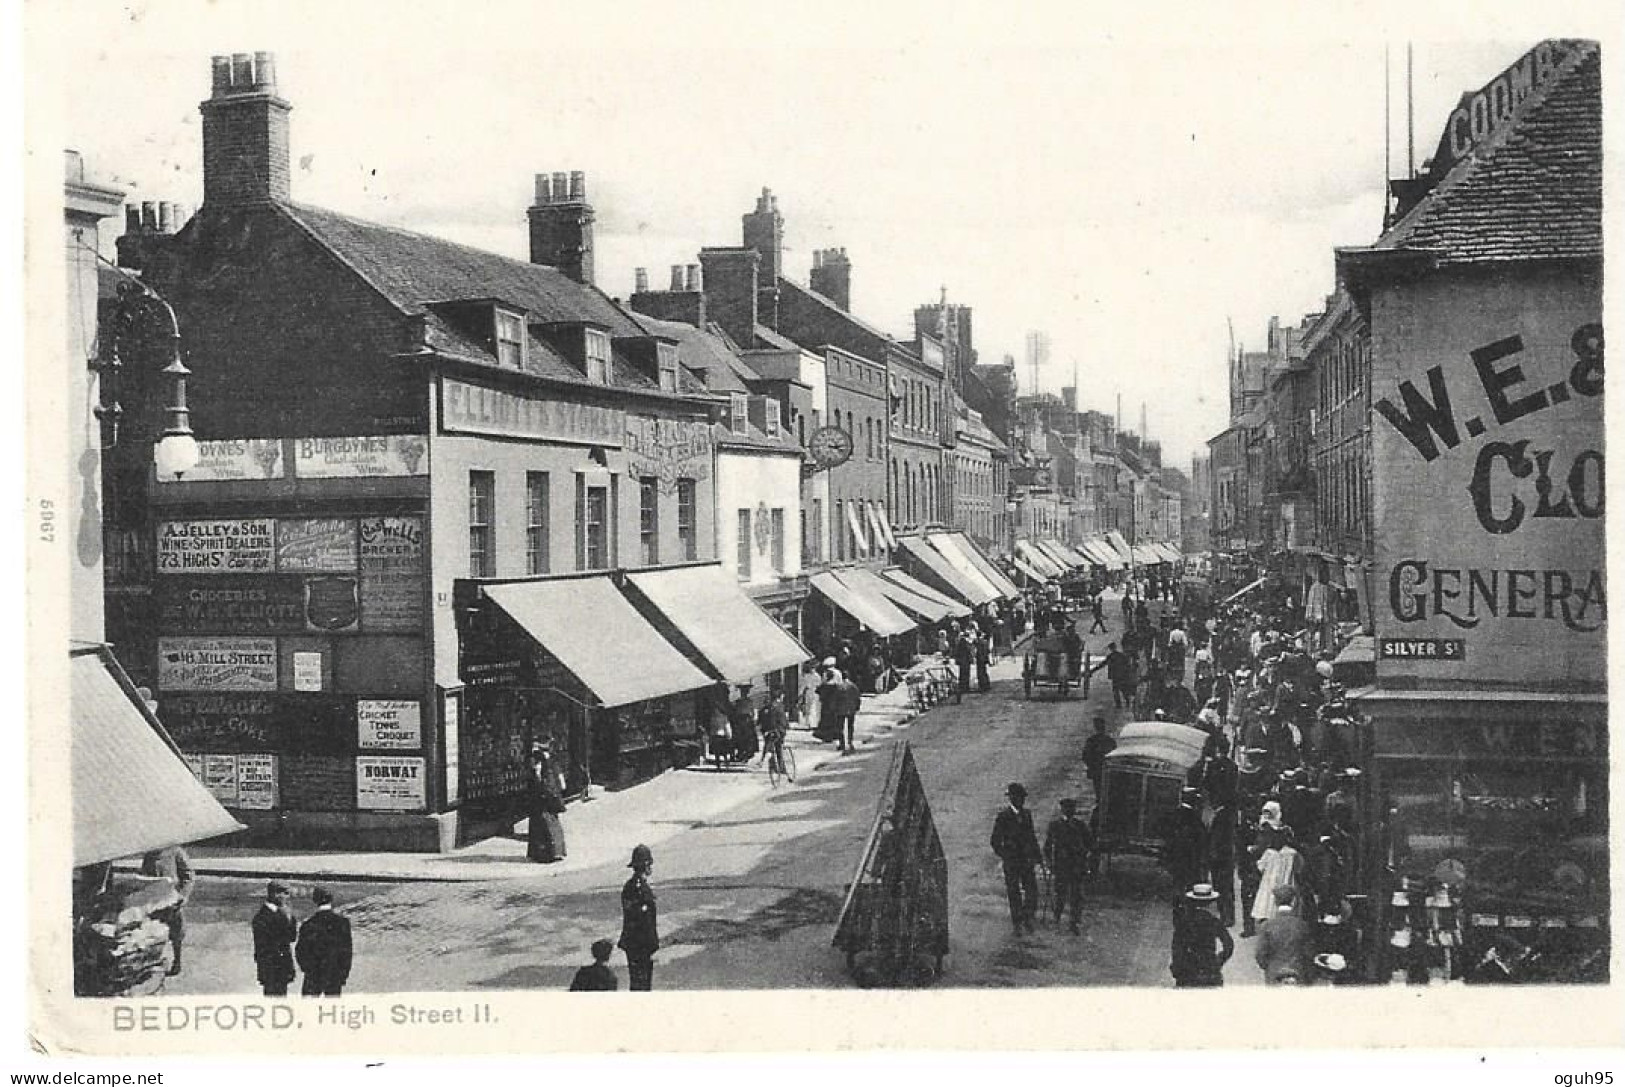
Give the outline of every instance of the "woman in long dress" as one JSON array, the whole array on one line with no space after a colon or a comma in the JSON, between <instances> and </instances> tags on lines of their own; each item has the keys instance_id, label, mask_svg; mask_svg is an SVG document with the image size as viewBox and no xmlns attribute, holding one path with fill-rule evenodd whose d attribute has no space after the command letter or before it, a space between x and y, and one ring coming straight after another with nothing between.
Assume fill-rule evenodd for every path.
<instances>
[{"instance_id":1,"label":"woman in long dress","mask_svg":"<svg viewBox=\"0 0 1625 1087\"><path fill-rule=\"evenodd\" d=\"M538 745L531 750L528 785L529 805L528 858L534 862L551 863L563 859L567 854L565 838L559 816L565 809L562 784L558 773L554 770L547 745Z\"/></svg>"},{"instance_id":2,"label":"woman in long dress","mask_svg":"<svg viewBox=\"0 0 1625 1087\"><path fill-rule=\"evenodd\" d=\"M1260 880L1250 913L1255 922L1267 921L1276 914L1276 891L1285 886L1297 887L1301 869L1301 858L1294 846L1294 837L1290 827L1281 827L1276 843L1265 849L1257 861Z\"/></svg>"}]
</instances>

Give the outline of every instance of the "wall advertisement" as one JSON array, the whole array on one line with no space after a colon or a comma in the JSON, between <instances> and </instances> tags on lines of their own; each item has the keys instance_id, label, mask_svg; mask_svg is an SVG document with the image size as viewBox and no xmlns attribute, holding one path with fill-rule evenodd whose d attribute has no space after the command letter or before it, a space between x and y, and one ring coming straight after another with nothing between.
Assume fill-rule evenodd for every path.
<instances>
[{"instance_id":1,"label":"wall advertisement","mask_svg":"<svg viewBox=\"0 0 1625 1087\"><path fill-rule=\"evenodd\" d=\"M491 434L613 447L621 444L625 428L625 414L618 409L569 401L543 399L446 378L441 381L442 427L445 431Z\"/></svg>"},{"instance_id":2,"label":"wall advertisement","mask_svg":"<svg viewBox=\"0 0 1625 1087\"><path fill-rule=\"evenodd\" d=\"M244 753L236 756L238 807L244 810L275 810L278 806L277 756L271 754L259 753Z\"/></svg>"},{"instance_id":3,"label":"wall advertisement","mask_svg":"<svg viewBox=\"0 0 1625 1087\"><path fill-rule=\"evenodd\" d=\"M293 439L295 474L300 478L409 477L427 475L427 438L420 435L388 435L384 436L348 436Z\"/></svg>"},{"instance_id":4,"label":"wall advertisement","mask_svg":"<svg viewBox=\"0 0 1625 1087\"><path fill-rule=\"evenodd\" d=\"M386 756L358 756L355 760L355 792L356 807L361 810L383 810L416 811L426 808L426 787L425 760L418 757Z\"/></svg>"},{"instance_id":5,"label":"wall advertisement","mask_svg":"<svg viewBox=\"0 0 1625 1087\"><path fill-rule=\"evenodd\" d=\"M280 572L354 572L356 568L357 542L357 522L351 518L285 518L277 520L276 539L276 567Z\"/></svg>"},{"instance_id":6,"label":"wall advertisement","mask_svg":"<svg viewBox=\"0 0 1625 1087\"><path fill-rule=\"evenodd\" d=\"M655 477L664 493L675 494L679 479L705 479L710 474L712 454L712 432L710 424L704 422L636 416L626 418L625 443L629 474L634 477Z\"/></svg>"},{"instance_id":7,"label":"wall advertisement","mask_svg":"<svg viewBox=\"0 0 1625 1087\"><path fill-rule=\"evenodd\" d=\"M276 642L273 638L205 637L163 637L158 640L158 685L161 690L186 691L274 691L277 687L278 658Z\"/></svg>"},{"instance_id":8,"label":"wall advertisement","mask_svg":"<svg viewBox=\"0 0 1625 1087\"><path fill-rule=\"evenodd\" d=\"M157 528L156 571L160 574L218 574L271 572L274 567L274 520L267 518L242 518L161 522Z\"/></svg>"},{"instance_id":9,"label":"wall advertisement","mask_svg":"<svg viewBox=\"0 0 1625 1087\"><path fill-rule=\"evenodd\" d=\"M408 700L363 700L357 702L356 712L359 746L363 748L375 748L416 750L422 746L421 709L419 702Z\"/></svg>"},{"instance_id":10,"label":"wall advertisement","mask_svg":"<svg viewBox=\"0 0 1625 1087\"><path fill-rule=\"evenodd\" d=\"M1391 322L1406 329L1374 358L1373 393L1377 563L1372 585L1378 634L1389 649L1378 661L1379 679L1406 676L1436 682L1529 688L1600 688L1606 673L1604 544L1603 349L1596 288L1573 276L1523 277L1480 287L1428 280L1373 299L1373 325Z\"/></svg>"},{"instance_id":11,"label":"wall advertisement","mask_svg":"<svg viewBox=\"0 0 1625 1087\"><path fill-rule=\"evenodd\" d=\"M360 519L358 531L360 554L362 625L370 632L420 630L425 622L425 561L423 541L423 518L415 516L379 516Z\"/></svg>"},{"instance_id":12,"label":"wall advertisement","mask_svg":"<svg viewBox=\"0 0 1625 1087\"><path fill-rule=\"evenodd\" d=\"M183 482L283 479L286 473L282 439L234 439L198 442L199 459L197 464L185 473ZM168 484L180 481L161 477L158 482Z\"/></svg>"}]
</instances>

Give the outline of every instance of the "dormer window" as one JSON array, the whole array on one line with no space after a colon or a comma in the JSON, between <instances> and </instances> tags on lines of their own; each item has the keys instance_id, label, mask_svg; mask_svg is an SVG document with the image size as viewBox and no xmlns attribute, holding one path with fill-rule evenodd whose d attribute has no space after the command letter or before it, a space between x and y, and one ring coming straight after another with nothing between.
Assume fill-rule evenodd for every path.
<instances>
[{"instance_id":1,"label":"dormer window","mask_svg":"<svg viewBox=\"0 0 1625 1087\"><path fill-rule=\"evenodd\" d=\"M527 336L524 320L520 314L498 307L495 311L495 335L496 353L499 364L517 369L523 368Z\"/></svg>"},{"instance_id":2,"label":"dormer window","mask_svg":"<svg viewBox=\"0 0 1625 1087\"><path fill-rule=\"evenodd\" d=\"M764 431L768 436L777 437L781 431L781 404L776 400L767 397L764 401Z\"/></svg>"},{"instance_id":3,"label":"dormer window","mask_svg":"<svg viewBox=\"0 0 1625 1087\"><path fill-rule=\"evenodd\" d=\"M588 380L597 384L609 385L609 371L611 351L611 343L609 335L601 330L589 328L585 330L585 369Z\"/></svg>"},{"instance_id":4,"label":"dormer window","mask_svg":"<svg viewBox=\"0 0 1625 1087\"><path fill-rule=\"evenodd\" d=\"M730 416L729 427L733 433L742 435L748 433L748 394L740 392L730 393Z\"/></svg>"},{"instance_id":5,"label":"dormer window","mask_svg":"<svg viewBox=\"0 0 1625 1087\"><path fill-rule=\"evenodd\" d=\"M659 386L663 391L676 392L678 388L678 352L674 345L659 343L657 347L658 378Z\"/></svg>"}]
</instances>

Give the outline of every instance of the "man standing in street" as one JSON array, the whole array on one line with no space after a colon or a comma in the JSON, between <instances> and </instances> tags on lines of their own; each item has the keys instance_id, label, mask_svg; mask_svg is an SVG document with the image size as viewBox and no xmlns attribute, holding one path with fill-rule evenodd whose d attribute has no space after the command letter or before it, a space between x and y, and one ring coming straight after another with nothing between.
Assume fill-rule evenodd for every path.
<instances>
[{"instance_id":1,"label":"man standing in street","mask_svg":"<svg viewBox=\"0 0 1625 1087\"><path fill-rule=\"evenodd\" d=\"M1091 597L1091 611L1092 623L1087 633L1106 632L1106 627L1103 616L1103 606L1101 595L1097 592Z\"/></svg>"},{"instance_id":2,"label":"man standing in street","mask_svg":"<svg viewBox=\"0 0 1625 1087\"><path fill-rule=\"evenodd\" d=\"M1227 929L1235 925L1236 883L1235 878L1237 813L1233 804L1221 803L1215 809L1207 834L1207 864L1212 885L1218 894L1218 908L1220 921Z\"/></svg>"},{"instance_id":3,"label":"man standing in street","mask_svg":"<svg viewBox=\"0 0 1625 1087\"><path fill-rule=\"evenodd\" d=\"M185 850L177 845L147 853L143 858L141 869L142 875L150 877L163 877L169 879L180 901L160 918L169 928L172 957L167 976L181 975L184 937L184 923L183 910L189 898L194 881L194 873Z\"/></svg>"},{"instance_id":4,"label":"man standing in street","mask_svg":"<svg viewBox=\"0 0 1625 1087\"><path fill-rule=\"evenodd\" d=\"M1083 882L1093 841L1088 824L1077 816L1077 799L1068 797L1060 800L1061 816L1049 823L1044 844L1044 857L1051 871L1054 920L1059 923L1064 909L1070 910L1070 931L1075 934L1079 933Z\"/></svg>"},{"instance_id":5,"label":"man standing in street","mask_svg":"<svg viewBox=\"0 0 1625 1087\"><path fill-rule=\"evenodd\" d=\"M295 951L296 960L303 975L302 996L339 997L350 973L352 962L351 922L333 909L333 895L325 887L315 887L311 895L315 911L301 926Z\"/></svg>"},{"instance_id":6,"label":"man standing in street","mask_svg":"<svg viewBox=\"0 0 1625 1087\"><path fill-rule=\"evenodd\" d=\"M1309 984L1312 979L1310 968L1314 947L1314 935L1309 923L1296 913L1296 889L1290 886L1278 888L1274 897L1276 909L1274 915L1262 923L1255 952L1255 960L1264 973L1267 984Z\"/></svg>"},{"instance_id":7,"label":"man standing in street","mask_svg":"<svg viewBox=\"0 0 1625 1087\"><path fill-rule=\"evenodd\" d=\"M629 990L634 991L652 991L653 956L659 947L656 898L648 880L653 864L652 852L648 846L640 844L634 848L629 866L634 872L624 885L621 894L623 925L618 945L626 954L629 976Z\"/></svg>"},{"instance_id":8,"label":"man standing in street","mask_svg":"<svg viewBox=\"0 0 1625 1087\"><path fill-rule=\"evenodd\" d=\"M275 880L268 882L265 900L251 922L257 978L266 997L286 997L289 985L296 975L292 948L298 933L298 926L289 906L290 892L285 883Z\"/></svg>"},{"instance_id":9,"label":"man standing in street","mask_svg":"<svg viewBox=\"0 0 1625 1087\"><path fill-rule=\"evenodd\" d=\"M1040 858L1040 851L1031 813L1024 807L1027 796L1025 786L1012 782L1006 789L1008 804L997 814L991 838L991 847L1002 863L1011 919L1017 933L1033 930L1037 904L1037 887L1035 867Z\"/></svg>"},{"instance_id":10,"label":"man standing in street","mask_svg":"<svg viewBox=\"0 0 1625 1087\"><path fill-rule=\"evenodd\" d=\"M1125 705L1132 706L1133 696L1133 689L1129 681L1130 661L1128 655L1119 650L1116 642L1109 644L1105 662L1106 672L1113 691L1114 707L1121 708Z\"/></svg>"},{"instance_id":11,"label":"man standing in street","mask_svg":"<svg viewBox=\"0 0 1625 1087\"><path fill-rule=\"evenodd\" d=\"M1202 821L1199 807L1201 795L1197 789L1186 787L1181 790L1179 806L1172 815L1164 855L1164 863L1174 882L1176 895L1181 895L1194 884L1203 878L1206 858L1205 853L1206 829Z\"/></svg>"},{"instance_id":12,"label":"man standing in street","mask_svg":"<svg viewBox=\"0 0 1625 1087\"><path fill-rule=\"evenodd\" d=\"M841 753L850 754L855 751L855 719L861 708L863 695L861 690L849 675L843 675L840 685L842 693L841 737L838 742Z\"/></svg>"},{"instance_id":13,"label":"man standing in street","mask_svg":"<svg viewBox=\"0 0 1625 1087\"><path fill-rule=\"evenodd\" d=\"M1093 788L1097 802L1100 796L1105 758L1116 746L1116 740L1106 732L1106 718L1097 715L1093 719L1093 732L1084 742L1082 756L1088 778Z\"/></svg>"},{"instance_id":14,"label":"man standing in street","mask_svg":"<svg viewBox=\"0 0 1625 1087\"><path fill-rule=\"evenodd\" d=\"M1223 987L1222 969L1234 952L1234 940L1210 909L1219 896L1210 885L1198 883L1185 892L1175 909L1170 969L1177 988L1198 987Z\"/></svg>"},{"instance_id":15,"label":"man standing in street","mask_svg":"<svg viewBox=\"0 0 1625 1087\"><path fill-rule=\"evenodd\" d=\"M958 672L959 687L961 694L969 693L971 668L974 661L975 652L972 631L968 627L959 633L954 645L954 657Z\"/></svg>"}]
</instances>

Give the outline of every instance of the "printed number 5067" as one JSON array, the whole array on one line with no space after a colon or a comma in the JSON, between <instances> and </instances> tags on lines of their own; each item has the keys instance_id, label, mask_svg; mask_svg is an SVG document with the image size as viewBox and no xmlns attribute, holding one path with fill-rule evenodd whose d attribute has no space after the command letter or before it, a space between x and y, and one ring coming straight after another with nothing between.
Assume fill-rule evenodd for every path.
<instances>
[{"instance_id":1,"label":"printed number 5067","mask_svg":"<svg viewBox=\"0 0 1625 1087\"><path fill-rule=\"evenodd\" d=\"M54 543L56 539L56 514L54 501L47 499L41 499L39 504L38 525L40 539L45 542Z\"/></svg>"}]
</instances>

